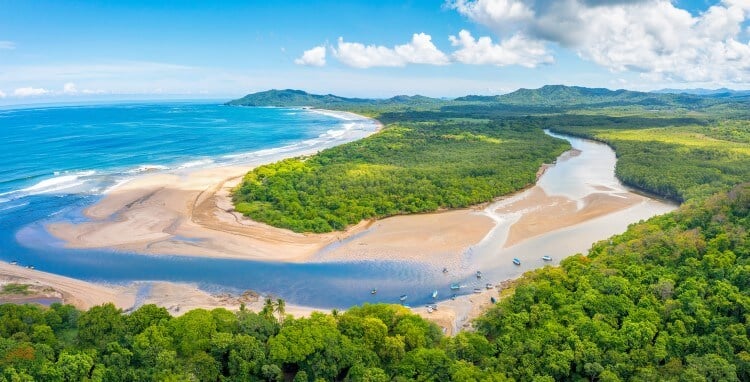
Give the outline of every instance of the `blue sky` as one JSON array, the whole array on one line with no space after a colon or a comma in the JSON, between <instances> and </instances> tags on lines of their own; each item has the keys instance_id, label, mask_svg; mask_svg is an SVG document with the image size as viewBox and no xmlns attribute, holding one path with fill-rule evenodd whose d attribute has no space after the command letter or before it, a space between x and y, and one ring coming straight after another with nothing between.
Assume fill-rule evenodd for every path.
<instances>
[{"instance_id":1,"label":"blue sky","mask_svg":"<svg viewBox=\"0 0 750 382\"><path fill-rule=\"evenodd\" d=\"M11 103L58 100L167 97L226 98L271 88L293 88L352 96L385 97L400 94L421 94L447 97L468 94L493 94L554 84L646 90L668 87L750 87L749 0L704 1L632 0L517 0L264 2L258 1L24 1L0 0L0 102Z\"/></svg>"}]
</instances>

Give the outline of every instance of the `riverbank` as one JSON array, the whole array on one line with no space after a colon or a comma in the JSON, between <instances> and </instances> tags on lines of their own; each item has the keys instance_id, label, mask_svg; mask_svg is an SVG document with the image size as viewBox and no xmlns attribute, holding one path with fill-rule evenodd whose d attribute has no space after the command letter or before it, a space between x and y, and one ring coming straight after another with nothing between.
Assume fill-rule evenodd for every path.
<instances>
[{"instance_id":1,"label":"riverbank","mask_svg":"<svg viewBox=\"0 0 750 382\"><path fill-rule=\"evenodd\" d=\"M0 261L0 287L10 284L28 286L29 292L22 295L0 294L0 303L22 303L59 302L72 305L81 310L87 310L94 306L110 303L125 311L130 311L146 304L153 304L165 308L175 317L194 309L207 309L224 308L235 312L243 306L250 311L259 312L263 309L265 297L250 291L237 295L222 293L209 293L191 284L143 281L130 283L126 285L107 285L83 281L27 268ZM498 298L502 285L497 286L477 294L459 296L452 300L439 301L437 310L429 313L425 307L415 307L412 311L444 328L446 334L451 335L469 327L472 320L480 315L491 303L490 297ZM330 313L330 309L322 309L291 304L287 302L285 306L285 312L297 318L309 316L314 311Z\"/></svg>"},{"instance_id":2,"label":"riverbank","mask_svg":"<svg viewBox=\"0 0 750 382\"><path fill-rule=\"evenodd\" d=\"M374 221L364 221L344 231L321 234L303 234L253 221L234 211L231 199L231 191L248 171L248 167L226 166L191 171L180 174L159 174L142 176L117 188L98 203L83 211L91 221L77 224L66 222L50 224L47 230L71 248L108 248L137 253L160 255L179 255L281 262L375 261L380 260L417 262L436 267L459 268L465 249L483 240L501 221L509 223L508 217L516 217L509 226L507 240L495 244L508 247L527 239L623 210L642 202L645 197L597 184L601 192L593 193L580 200L558 195L549 196L538 184L512 196L498 198L495 210L480 207L423 214L397 216ZM309 155L321 148L286 152L283 157ZM253 163L249 167L281 159L278 154ZM541 176L555 165L544 165L539 172ZM575 156L566 153L561 160Z\"/></svg>"},{"instance_id":3,"label":"riverbank","mask_svg":"<svg viewBox=\"0 0 750 382\"><path fill-rule=\"evenodd\" d=\"M567 236L566 243L559 243L559 253L552 253L555 264L565 256L584 250L591 243L621 231L620 226L666 211L674 207L654 205L652 199L629 191L614 178L614 152L600 146L587 146L586 152L574 149L560 156L555 163L540 167L538 182L527 189L475 208L423 214L397 216L376 221L364 221L346 231L326 234L301 234L252 221L233 211L230 192L249 169L242 167L220 167L183 173L145 176L123 186L84 212L94 221L75 225L67 223L51 225L48 230L72 246L82 248L110 247L133 252L159 255L177 253L194 256L282 262L307 262L390 261L428 265L429 269L449 268L449 278L461 278L477 269L486 270L486 280L494 284L517 277L526 270L537 267L530 256L540 251L547 237ZM172 312L198 307L225 307L236 310L241 302L237 297L211 295L196 288L158 282L151 287L153 297L145 301L167 307ZM452 300L441 301L439 310L430 313L424 308L413 309L453 333L477 317L497 294L497 290L483 290L484 283L479 283L481 293L459 296ZM521 257L525 263L519 267L508 260L513 257ZM591 172L587 164L580 161L606 165ZM569 186L561 187L549 184L548 177ZM309 314L313 309L300 307L301 314Z\"/></svg>"},{"instance_id":4,"label":"riverbank","mask_svg":"<svg viewBox=\"0 0 750 382\"><path fill-rule=\"evenodd\" d=\"M83 281L27 268L0 261L0 287L10 284L28 286L29 292L22 295L0 294L0 303L22 303L59 302L72 305L81 310L87 310L94 306L110 303L125 311L130 311L146 304L153 304L167 309L171 315L178 316L194 309L208 309L223 308L233 311L239 310L242 306L249 311L259 312L263 309L265 297L249 291L239 295L233 295L225 293L209 293L192 284L142 281L130 283L126 285L107 285ZM422 306L411 310L443 328L445 333L450 335L469 327L472 320L477 317L491 304L490 297L498 298L499 284L497 289L483 290L480 294L464 295L451 300L439 302L439 309L430 313ZM309 316L314 311L330 313L330 309L322 309L291 304L287 302L285 306L285 312L297 318Z\"/></svg>"},{"instance_id":5,"label":"riverbank","mask_svg":"<svg viewBox=\"0 0 750 382\"><path fill-rule=\"evenodd\" d=\"M0 295L0 303L34 303L42 300L57 301L72 305L81 310L86 310L94 306L110 303L123 310L130 311L146 304L154 304L167 309L172 315L177 316L198 308L206 309L223 308L237 311L243 304L247 310L259 312L263 309L264 298L251 292L237 296L226 294L213 294L199 289L196 285L170 282L135 282L124 285L107 285L83 281L23 267L0 261L0 287L10 284L28 286L28 293L15 295ZM296 317L304 317L319 309L291 304L286 304L286 312Z\"/></svg>"}]
</instances>

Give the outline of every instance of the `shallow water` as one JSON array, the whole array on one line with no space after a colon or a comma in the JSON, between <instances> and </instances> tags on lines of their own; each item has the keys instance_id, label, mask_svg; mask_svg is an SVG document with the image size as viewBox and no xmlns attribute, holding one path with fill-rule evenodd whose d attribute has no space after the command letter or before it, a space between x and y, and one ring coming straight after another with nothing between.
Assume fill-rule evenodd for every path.
<instances>
[{"instance_id":1,"label":"shallow water","mask_svg":"<svg viewBox=\"0 0 750 382\"><path fill-rule=\"evenodd\" d=\"M413 306L430 302L432 290L439 290L439 300L451 296L450 284L456 281L467 286L459 294L471 293L472 287L517 276L525 270L544 265L538 257L548 253L558 261L564 256L585 250L594 242L624 230L627 224L673 209L673 205L658 201L536 238L501 251L496 240L487 240L470 249L462 269L445 274L421 264L383 261L365 262L295 264L191 257L138 255L110 250L76 250L63 248L61 243L46 232L44 226L52 221L84 221L81 211L100 199L102 191L143 171L180 171L192 166L204 166L210 163L240 163L277 147L320 139L335 139L342 126L365 121L346 121L301 110L238 108L201 104L150 104L144 105L97 106L0 111L3 118L3 151L15 150L15 158L5 153L1 163L0 199L0 259L34 266L40 270L90 281L113 283L156 280L194 283L209 291L239 292L249 289L283 298L291 303L324 308L342 308L366 302L398 302L399 295L408 294L407 303ZM540 183L548 193L579 197L590 191L591 185L604 184L621 187L614 177L614 153L605 145L576 138L565 137L583 154L557 163L542 176ZM78 139L84 139L86 152L105 154L105 159L79 153ZM149 138L142 141L129 129L148 130ZM506 266L514 256L524 260L521 267ZM480 268L486 277L478 281L472 274ZM7 121L15 119L19 125L7 129ZM8 148L8 141L22 146ZM379 289L376 295L369 294L372 288ZM196 138L180 141L183 136ZM96 138L102 131L105 138Z\"/></svg>"},{"instance_id":2,"label":"shallow water","mask_svg":"<svg viewBox=\"0 0 750 382\"><path fill-rule=\"evenodd\" d=\"M586 253L593 243L625 231L630 224L661 214L669 212L677 208L676 204L658 199L648 199L644 202L617 212L603 216L569 227L531 238L507 248L503 248L509 227L519 218L520 214L501 214L491 212L508 200L502 200L491 205L484 212L500 223L481 243L467 250L465 263L467 268L472 266L483 271L484 279L495 282L517 277L529 270L545 266L558 264L563 258L578 253ZM548 196L563 196L578 202L579 209L583 204L583 197L593 193L619 194L631 191L617 179L614 174L616 159L615 153L609 146L590 140L547 132L549 135L569 141L573 148L581 152L577 155L564 154L544 174L537 183ZM525 197L525 192L508 199L515 200ZM548 262L541 259L545 255L551 256L553 260ZM521 266L512 264L515 257L521 261Z\"/></svg>"}]
</instances>

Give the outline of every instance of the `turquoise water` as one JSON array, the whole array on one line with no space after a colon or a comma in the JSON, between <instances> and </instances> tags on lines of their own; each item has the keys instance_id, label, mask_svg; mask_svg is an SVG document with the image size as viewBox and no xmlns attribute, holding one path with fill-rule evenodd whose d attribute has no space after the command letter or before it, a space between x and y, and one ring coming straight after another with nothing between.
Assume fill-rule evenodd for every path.
<instances>
[{"instance_id":1,"label":"turquoise water","mask_svg":"<svg viewBox=\"0 0 750 382\"><path fill-rule=\"evenodd\" d=\"M337 141L344 131L361 131L361 136L374 127L372 121L297 109L231 107L207 103L139 103L132 104L6 109L0 109L0 260L17 261L21 266L33 265L36 269L85 280L112 283L158 280L196 283L206 290L236 292L251 289L281 297L291 302L320 307L344 307L369 301L398 302L398 296L408 291L415 297L422 294L426 302L434 283L418 268L403 264L380 262L357 263L291 264L170 256L148 256L105 250L75 250L63 248L62 243L49 235L44 227L52 221L85 221L82 210L98 201L107 190L136 176L152 172L178 172L203 166L242 163L283 148L308 147ZM373 297L368 292L376 286L381 292Z\"/></svg>"},{"instance_id":2,"label":"turquoise water","mask_svg":"<svg viewBox=\"0 0 750 382\"><path fill-rule=\"evenodd\" d=\"M33 265L36 269L89 281L115 283L158 280L195 283L205 290L237 293L249 289L283 298L291 303L324 308L343 308L367 302L399 303L399 295L407 294L410 306L433 302L432 291L437 289L441 299L451 297L450 283L466 285L458 294L471 293L474 287L518 276L525 271L547 265L539 258L543 254L553 255L554 263L573 253L585 251L592 243L624 230L628 224L676 208L668 203L651 201L621 212L530 239L518 245L504 249L499 238L513 216L495 216L501 224L481 242L469 248L456 276L413 263L381 261L295 264L189 257L178 254L153 256L106 250L76 250L64 248L62 243L48 234L44 226L55 221L85 221L82 211L96 202L110 189L139 175L155 172L179 173L204 166L248 163L298 149L316 149L364 136L374 128L373 121L347 115L299 109L229 107L211 103L143 103L132 104L14 109L0 109L0 260L18 262L20 266ZM615 154L607 145L559 135L584 153L561 160L540 179L539 184L550 194L567 196L577 199L590 192L595 184L626 192L614 177ZM510 265L514 256L524 260L521 266ZM486 276L478 281L473 275L478 268ZM374 296L369 293L374 287L379 291Z\"/></svg>"},{"instance_id":3,"label":"turquoise water","mask_svg":"<svg viewBox=\"0 0 750 382\"><path fill-rule=\"evenodd\" d=\"M155 104L92 105L69 107L54 107L0 110L0 124L2 128L0 146L0 202L35 194L100 193L118 182L143 172L204 166L216 162L236 161L242 154L317 138L338 127L343 122L329 115L290 109L228 107L216 104L169 103Z\"/></svg>"}]
</instances>

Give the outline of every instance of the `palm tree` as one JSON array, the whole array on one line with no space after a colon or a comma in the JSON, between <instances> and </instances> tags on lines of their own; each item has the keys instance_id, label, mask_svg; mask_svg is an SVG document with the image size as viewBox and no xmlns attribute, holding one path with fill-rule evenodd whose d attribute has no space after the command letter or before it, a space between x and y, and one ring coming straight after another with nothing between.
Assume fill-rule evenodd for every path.
<instances>
[{"instance_id":1,"label":"palm tree","mask_svg":"<svg viewBox=\"0 0 750 382\"><path fill-rule=\"evenodd\" d=\"M279 316L279 321L282 325L283 324L285 313L285 302L283 299L279 298L276 302L276 312L278 312Z\"/></svg>"},{"instance_id":2,"label":"palm tree","mask_svg":"<svg viewBox=\"0 0 750 382\"><path fill-rule=\"evenodd\" d=\"M262 310L261 311L261 315L265 317L265 318L269 318L272 317L273 313L275 310L275 305L273 301L269 296L265 300L264 306Z\"/></svg>"}]
</instances>

